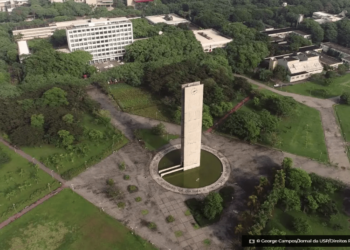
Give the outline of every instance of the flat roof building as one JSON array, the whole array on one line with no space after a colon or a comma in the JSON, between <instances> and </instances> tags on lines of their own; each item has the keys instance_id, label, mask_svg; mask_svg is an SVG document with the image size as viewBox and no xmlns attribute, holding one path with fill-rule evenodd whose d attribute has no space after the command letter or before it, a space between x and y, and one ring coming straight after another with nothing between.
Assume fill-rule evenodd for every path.
<instances>
[{"instance_id":1,"label":"flat roof building","mask_svg":"<svg viewBox=\"0 0 350 250\"><path fill-rule=\"evenodd\" d=\"M233 40L233 39L222 36L219 32L213 29L206 29L204 30L192 30L196 38L201 44L203 48L204 52L210 52L215 48L222 48L224 47Z\"/></svg>"},{"instance_id":2,"label":"flat roof building","mask_svg":"<svg viewBox=\"0 0 350 250\"><path fill-rule=\"evenodd\" d=\"M320 24L326 23L329 22L336 22L342 20L346 15L347 11L344 11L339 14L331 14L324 12L314 12L312 16L313 19Z\"/></svg>"},{"instance_id":3,"label":"flat roof building","mask_svg":"<svg viewBox=\"0 0 350 250\"><path fill-rule=\"evenodd\" d=\"M20 61L21 63L23 59L23 58L27 56L28 55L30 55L30 52L26 41L19 41L17 42L18 48L18 53Z\"/></svg>"},{"instance_id":4,"label":"flat roof building","mask_svg":"<svg viewBox=\"0 0 350 250\"><path fill-rule=\"evenodd\" d=\"M298 53L294 55L287 56L279 59L272 57L270 59L269 69L272 70L278 65L280 65L286 68L288 72L288 81L293 82L303 80L309 77L314 74L320 73L323 71L323 67L319 60L320 56L316 53L310 52L308 51L304 53Z\"/></svg>"},{"instance_id":5,"label":"flat roof building","mask_svg":"<svg viewBox=\"0 0 350 250\"><path fill-rule=\"evenodd\" d=\"M263 31L262 32L275 40L277 36L277 38L284 39L291 34L295 34L303 37L304 38L309 39L311 38L311 34L308 34L302 31L298 30L294 28L288 27L290 28L275 29L271 29Z\"/></svg>"},{"instance_id":6,"label":"flat roof building","mask_svg":"<svg viewBox=\"0 0 350 250\"><path fill-rule=\"evenodd\" d=\"M321 43L321 47L323 51L327 53L330 50L340 53L336 56L340 59L345 63L346 63L350 64L350 48L344 47L340 45L331 42L327 42L325 43Z\"/></svg>"},{"instance_id":7,"label":"flat roof building","mask_svg":"<svg viewBox=\"0 0 350 250\"><path fill-rule=\"evenodd\" d=\"M28 0L0 0L0 12L11 12L13 8L15 8L23 5L28 3Z\"/></svg>"},{"instance_id":8,"label":"flat roof building","mask_svg":"<svg viewBox=\"0 0 350 250\"><path fill-rule=\"evenodd\" d=\"M89 5L96 6L106 6L111 7L113 4L113 0L74 0L74 2L81 3L85 3ZM57 2L55 3L61 3L66 1L68 0L51 0L51 3Z\"/></svg>"},{"instance_id":9,"label":"flat roof building","mask_svg":"<svg viewBox=\"0 0 350 250\"><path fill-rule=\"evenodd\" d=\"M67 27L61 23L62 27L66 27L67 40L70 51L84 50L92 54L93 58L92 63L116 60L120 61L125 53L125 46L133 43L133 31L132 22L123 16L122 18L117 18L101 20L102 19L94 20L80 20L72 25Z\"/></svg>"},{"instance_id":10,"label":"flat roof building","mask_svg":"<svg viewBox=\"0 0 350 250\"><path fill-rule=\"evenodd\" d=\"M144 17L152 24L165 23L169 25L177 25L181 23L190 23L187 19L183 18L180 17L175 14L165 14L161 15L150 16Z\"/></svg>"}]
</instances>

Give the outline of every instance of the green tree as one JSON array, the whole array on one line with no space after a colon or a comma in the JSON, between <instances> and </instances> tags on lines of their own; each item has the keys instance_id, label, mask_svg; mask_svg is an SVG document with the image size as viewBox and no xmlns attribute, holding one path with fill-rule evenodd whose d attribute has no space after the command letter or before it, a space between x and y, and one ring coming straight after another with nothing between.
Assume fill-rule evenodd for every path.
<instances>
[{"instance_id":1,"label":"green tree","mask_svg":"<svg viewBox=\"0 0 350 250\"><path fill-rule=\"evenodd\" d=\"M261 123L261 132L268 133L272 133L276 131L279 123L279 121L278 117L271 115L271 114L268 110L264 109L258 114L260 115Z\"/></svg>"},{"instance_id":2,"label":"green tree","mask_svg":"<svg viewBox=\"0 0 350 250\"><path fill-rule=\"evenodd\" d=\"M340 75L344 75L349 69L348 65L347 65L342 64L338 66L337 70Z\"/></svg>"},{"instance_id":3,"label":"green tree","mask_svg":"<svg viewBox=\"0 0 350 250\"><path fill-rule=\"evenodd\" d=\"M72 124L74 121L74 116L71 114L67 114L63 116L62 119L62 120L68 124Z\"/></svg>"},{"instance_id":4,"label":"green tree","mask_svg":"<svg viewBox=\"0 0 350 250\"><path fill-rule=\"evenodd\" d=\"M0 148L0 170L2 166L7 163L10 162L11 159L9 155L5 152L4 152L2 148Z\"/></svg>"},{"instance_id":5,"label":"green tree","mask_svg":"<svg viewBox=\"0 0 350 250\"><path fill-rule=\"evenodd\" d=\"M324 40L330 42L337 42L338 32L337 23L335 22L328 22L321 25L322 29L323 27L324 33Z\"/></svg>"},{"instance_id":6,"label":"green tree","mask_svg":"<svg viewBox=\"0 0 350 250\"><path fill-rule=\"evenodd\" d=\"M43 94L42 99L44 105L48 105L50 107L58 107L63 105L67 105L69 104L66 97L67 95L67 93L63 90L62 89L57 87L53 87L52 89L48 90Z\"/></svg>"},{"instance_id":7,"label":"green tree","mask_svg":"<svg viewBox=\"0 0 350 250\"><path fill-rule=\"evenodd\" d=\"M153 127L152 129L152 133L156 135L162 136L162 135L166 134L166 129L164 124L163 123L159 123L159 124Z\"/></svg>"},{"instance_id":8,"label":"green tree","mask_svg":"<svg viewBox=\"0 0 350 250\"><path fill-rule=\"evenodd\" d=\"M53 45L58 47L62 46L67 45L67 41L66 30L64 29L58 29L57 31L56 29L51 38L51 41Z\"/></svg>"},{"instance_id":9,"label":"green tree","mask_svg":"<svg viewBox=\"0 0 350 250\"><path fill-rule=\"evenodd\" d=\"M259 75L259 79L263 81L269 81L273 75L273 74L274 73L269 70L264 69L260 71Z\"/></svg>"},{"instance_id":10,"label":"green tree","mask_svg":"<svg viewBox=\"0 0 350 250\"><path fill-rule=\"evenodd\" d=\"M260 132L262 124L259 115L251 111L245 111L239 110L239 111L235 113L226 119L226 121L222 124L220 128L222 131L231 135L235 135L241 138L242 139L249 141L256 141L260 134Z\"/></svg>"},{"instance_id":11,"label":"green tree","mask_svg":"<svg viewBox=\"0 0 350 250\"><path fill-rule=\"evenodd\" d=\"M350 45L350 21L348 20L342 20L336 23L338 28L338 35L337 39L338 43L344 46L349 47Z\"/></svg>"},{"instance_id":12,"label":"green tree","mask_svg":"<svg viewBox=\"0 0 350 250\"><path fill-rule=\"evenodd\" d=\"M287 173L287 187L296 191L297 192L303 192L311 188L311 179L309 175L305 170L295 168L291 168Z\"/></svg>"},{"instance_id":13,"label":"green tree","mask_svg":"<svg viewBox=\"0 0 350 250\"><path fill-rule=\"evenodd\" d=\"M286 212L289 211L300 211L301 205L300 198L296 191L285 188L283 191L283 193L281 199L281 203L283 204L285 213Z\"/></svg>"},{"instance_id":14,"label":"green tree","mask_svg":"<svg viewBox=\"0 0 350 250\"><path fill-rule=\"evenodd\" d=\"M287 72L286 68L280 65L277 65L273 71L273 78L274 78L281 81L286 81L287 79Z\"/></svg>"},{"instance_id":15,"label":"green tree","mask_svg":"<svg viewBox=\"0 0 350 250\"><path fill-rule=\"evenodd\" d=\"M206 105L204 103L203 107L202 120L202 125L203 129L207 129L211 127L212 125L213 127L213 118L210 113L210 108Z\"/></svg>"},{"instance_id":16,"label":"green tree","mask_svg":"<svg viewBox=\"0 0 350 250\"><path fill-rule=\"evenodd\" d=\"M323 41L324 37L324 32L320 25L315 21L312 19L304 19L304 21L300 24L299 28L305 31L310 33L312 37L312 41L315 43L319 43Z\"/></svg>"},{"instance_id":17,"label":"green tree","mask_svg":"<svg viewBox=\"0 0 350 250\"><path fill-rule=\"evenodd\" d=\"M297 108L297 104L295 100L293 98L289 97L273 96L269 96L266 100L265 104L265 108L273 114L279 116L290 116L294 114L295 114Z\"/></svg>"},{"instance_id":18,"label":"green tree","mask_svg":"<svg viewBox=\"0 0 350 250\"><path fill-rule=\"evenodd\" d=\"M34 127L38 128L42 128L44 124L44 116L41 114L33 114L31 117L31 126Z\"/></svg>"},{"instance_id":19,"label":"green tree","mask_svg":"<svg viewBox=\"0 0 350 250\"><path fill-rule=\"evenodd\" d=\"M59 132L58 130L58 134L60 138L60 142L63 147L67 147L71 145L74 141L74 136L69 133L69 131L64 130L60 130Z\"/></svg>"},{"instance_id":20,"label":"green tree","mask_svg":"<svg viewBox=\"0 0 350 250\"><path fill-rule=\"evenodd\" d=\"M350 104L350 92L344 92L340 97L340 99L341 103L346 104Z\"/></svg>"},{"instance_id":21,"label":"green tree","mask_svg":"<svg viewBox=\"0 0 350 250\"><path fill-rule=\"evenodd\" d=\"M206 218L210 220L213 219L223 211L223 205L222 207L223 200L219 193L211 192L204 200L204 204L203 213Z\"/></svg>"},{"instance_id":22,"label":"green tree","mask_svg":"<svg viewBox=\"0 0 350 250\"><path fill-rule=\"evenodd\" d=\"M306 203L307 203L304 208L304 213L307 207L308 210L315 211L316 211L318 207L318 203L317 202L314 198L313 196L309 195L306 198Z\"/></svg>"},{"instance_id":23,"label":"green tree","mask_svg":"<svg viewBox=\"0 0 350 250\"><path fill-rule=\"evenodd\" d=\"M296 216L293 220L293 227L296 233L301 234L307 234L311 232L311 227L308 221L308 220L301 218L297 218Z\"/></svg>"}]
</instances>

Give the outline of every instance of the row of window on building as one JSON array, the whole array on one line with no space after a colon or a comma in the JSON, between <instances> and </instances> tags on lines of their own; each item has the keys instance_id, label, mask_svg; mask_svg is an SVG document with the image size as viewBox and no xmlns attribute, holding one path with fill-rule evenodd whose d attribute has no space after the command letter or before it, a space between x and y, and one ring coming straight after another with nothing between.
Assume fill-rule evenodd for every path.
<instances>
[{"instance_id":1,"label":"row of window on building","mask_svg":"<svg viewBox=\"0 0 350 250\"><path fill-rule=\"evenodd\" d=\"M131 24L125 24L127 25L112 26L114 25L109 26L94 28L90 28L84 27L86 28L78 29L68 30L68 33L71 34L79 33L84 32L96 31L105 30L117 29L120 30L125 30L127 29L122 29L120 28L126 27L130 27L129 30L131 29Z\"/></svg>"},{"instance_id":2,"label":"row of window on building","mask_svg":"<svg viewBox=\"0 0 350 250\"><path fill-rule=\"evenodd\" d=\"M129 34L127 33L131 33L131 28L127 29L118 29L112 30L101 32L90 32L79 34L77 34L69 35L70 38L81 37L89 36L93 36L107 34L117 33L121 35L124 33Z\"/></svg>"},{"instance_id":3,"label":"row of window on building","mask_svg":"<svg viewBox=\"0 0 350 250\"><path fill-rule=\"evenodd\" d=\"M74 42L90 41L93 40L100 40L106 38L111 38L116 37L118 41L121 40L128 40L133 38L129 35L131 34L124 34L120 36L118 35L101 36L99 37L91 37L75 39L72 39L69 41ZM111 40L116 40L114 39L108 39Z\"/></svg>"}]
</instances>

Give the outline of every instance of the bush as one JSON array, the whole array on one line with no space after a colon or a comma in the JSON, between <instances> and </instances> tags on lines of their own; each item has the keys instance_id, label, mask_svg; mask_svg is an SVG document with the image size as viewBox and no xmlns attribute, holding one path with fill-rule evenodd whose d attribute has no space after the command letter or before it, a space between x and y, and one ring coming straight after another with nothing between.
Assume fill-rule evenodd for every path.
<instances>
[{"instance_id":1,"label":"bush","mask_svg":"<svg viewBox=\"0 0 350 250\"><path fill-rule=\"evenodd\" d=\"M175 219L172 215L168 215L170 216L166 217L166 221L169 223L176 221L175 220Z\"/></svg>"},{"instance_id":2,"label":"bush","mask_svg":"<svg viewBox=\"0 0 350 250\"><path fill-rule=\"evenodd\" d=\"M125 203L124 202L120 202L117 204L118 208L123 209L124 209L125 205Z\"/></svg>"},{"instance_id":3,"label":"bush","mask_svg":"<svg viewBox=\"0 0 350 250\"><path fill-rule=\"evenodd\" d=\"M134 185L129 185L127 188L127 190L131 193L137 192L138 191L138 187Z\"/></svg>"},{"instance_id":4,"label":"bush","mask_svg":"<svg viewBox=\"0 0 350 250\"><path fill-rule=\"evenodd\" d=\"M206 218L210 220L215 218L218 214L219 216L223 210L223 205L222 207L223 200L219 193L212 192L205 198L204 202L204 206L203 213Z\"/></svg>"},{"instance_id":5,"label":"bush","mask_svg":"<svg viewBox=\"0 0 350 250\"><path fill-rule=\"evenodd\" d=\"M119 165L119 169L124 171L126 168L125 162L121 162Z\"/></svg>"},{"instance_id":6,"label":"bush","mask_svg":"<svg viewBox=\"0 0 350 250\"><path fill-rule=\"evenodd\" d=\"M153 222L149 222L148 224L148 228L152 230L156 230L157 229L157 225Z\"/></svg>"},{"instance_id":7,"label":"bush","mask_svg":"<svg viewBox=\"0 0 350 250\"><path fill-rule=\"evenodd\" d=\"M109 186L106 191L107 197L110 198L116 199L120 199L124 198L124 193L117 187L113 186Z\"/></svg>"},{"instance_id":8,"label":"bush","mask_svg":"<svg viewBox=\"0 0 350 250\"><path fill-rule=\"evenodd\" d=\"M231 186L226 186L219 190L219 193L223 200L225 207L227 204L227 203L231 202L233 200L234 194L234 188Z\"/></svg>"},{"instance_id":9,"label":"bush","mask_svg":"<svg viewBox=\"0 0 350 250\"><path fill-rule=\"evenodd\" d=\"M340 102L344 104L350 104L350 92L344 92L340 97Z\"/></svg>"},{"instance_id":10,"label":"bush","mask_svg":"<svg viewBox=\"0 0 350 250\"><path fill-rule=\"evenodd\" d=\"M128 175L124 175L123 179L125 180L129 180L130 178L130 176Z\"/></svg>"},{"instance_id":11,"label":"bush","mask_svg":"<svg viewBox=\"0 0 350 250\"><path fill-rule=\"evenodd\" d=\"M341 224L337 223L336 223L332 225L332 227L334 231L338 231L343 229L343 226Z\"/></svg>"},{"instance_id":12,"label":"bush","mask_svg":"<svg viewBox=\"0 0 350 250\"><path fill-rule=\"evenodd\" d=\"M158 135L160 136L165 134L166 133L165 126L163 123L159 123L159 124L153 127L151 131L154 135Z\"/></svg>"},{"instance_id":13,"label":"bush","mask_svg":"<svg viewBox=\"0 0 350 250\"><path fill-rule=\"evenodd\" d=\"M207 246L211 245L211 241L209 239L205 239L203 242L203 244Z\"/></svg>"},{"instance_id":14,"label":"bush","mask_svg":"<svg viewBox=\"0 0 350 250\"><path fill-rule=\"evenodd\" d=\"M191 211L188 209L184 212L185 216L190 216L191 215Z\"/></svg>"},{"instance_id":15,"label":"bush","mask_svg":"<svg viewBox=\"0 0 350 250\"><path fill-rule=\"evenodd\" d=\"M150 212L147 210L143 210L141 211L142 215L146 215Z\"/></svg>"},{"instance_id":16,"label":"bush","mask_svg":"<svg viewBox=\"0 0 350 250\"><path fill-rule=\"evenodd\" d=\"M136 196L135 201L138 202L142 201L142 198L141 197L137 197Z\"/></svg>"},{"instance_id":17,"label":"bush","mask_svg":"<svg viewBox=\"0 0 350 250\"><path fill-rule=\"evenodd\" d=\"M111 179L109 179L106 181L107 185L112 186L114 184L114 180L110 178Z\"/></svg>"},{"instance_id":18,"label":"bush","mask_svg":"<svg viewBox=\"0 0 350 250\"><path fill-rule=\"evenodd\" d=\"M0 169L1 167L1 166L5 164L11 160L11 159L0 147Z\"/></svg>"},{"instance_id":19,"label":"bush","mask_svg":"<svg viewBox=\"0 0 350 250\"><path fill-rule=\"evenodd\" d=\"M180 237L183 236L183 232L179 230L177 231L175 231L175 235L176 237Z\"/></svg>"},{"instance_id":20,"label":"bush","mask_svg":"<svg viewBox=\"0 0 350 250\"><path fill-rule=\"evenodd\" d=\"M297 233L302 234L310 233L311 231L311 227L308 221L308 220L300 218L294 218L293 224L293 228Z\"/></svg>"}]
</instances>

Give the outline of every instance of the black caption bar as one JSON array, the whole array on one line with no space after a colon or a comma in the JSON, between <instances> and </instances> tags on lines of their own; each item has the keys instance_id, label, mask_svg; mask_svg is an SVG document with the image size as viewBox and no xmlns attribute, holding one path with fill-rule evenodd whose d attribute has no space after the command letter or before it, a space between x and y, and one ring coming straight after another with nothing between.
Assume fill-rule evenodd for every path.
<instances>
[{"instance_id":1,"label":"black caption bar","mask_svg":"<svg viewBox=\"0 0 350 250\"><path fill-rule=\"evenodd\" d=\"M320 236L322 235L310 236L301 235L287 236L274 236L266 235L257 236L244 235L242 238L242 247L271 247L273 246L278 247L282 246L289 247L350 247L350 235L344 235L338 236L330 235L326 235Z\"/></svg>"}]
</instances>

